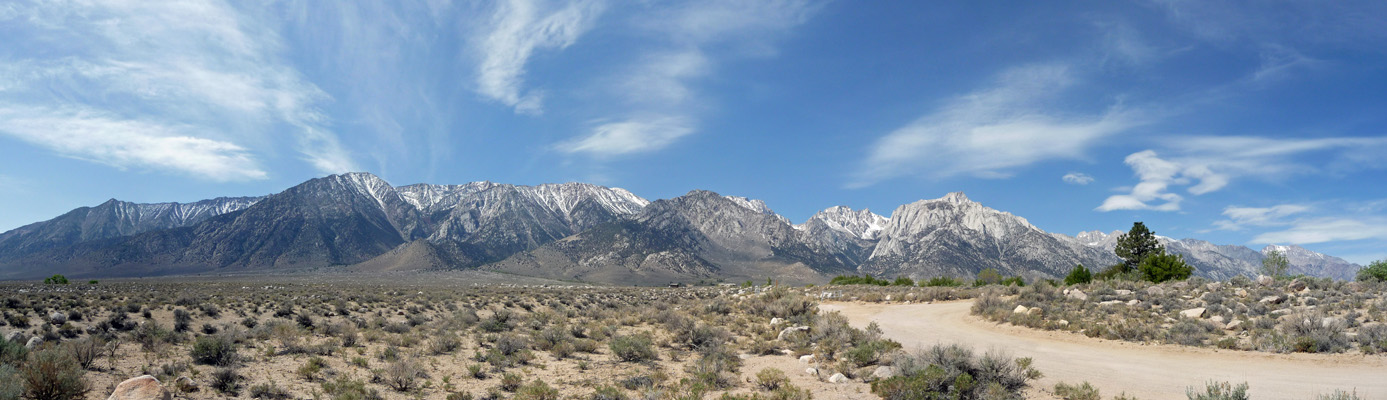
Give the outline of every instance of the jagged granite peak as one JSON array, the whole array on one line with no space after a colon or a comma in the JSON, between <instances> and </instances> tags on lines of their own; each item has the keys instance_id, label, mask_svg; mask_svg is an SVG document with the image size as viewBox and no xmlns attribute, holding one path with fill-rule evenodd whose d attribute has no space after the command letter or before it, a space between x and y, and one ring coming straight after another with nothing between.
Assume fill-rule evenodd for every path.
<instances>
[{"instance_id":1,"label":"jagged granite peak","mask_svg":"<svg viewBox=\"0 0 1387 400\"><path fill-rule=\"evenodd\" d=\"M1290 274L1304 274L1318 276L1325 276L1348 280L1354 279L1358 271L1362 266L1340 258L1312 251L1296 245L1281 245L1271 244L1264 247L1260 252L1264 257L1273 251L1279 251L1286 257L1290 265Z\"/></svg>"},{"instance_id":2,"label":"jagged granite peak","mask_svg":"<svg viewBox=\"0 0 1387 400\"><path fill-rule=\"evenodd\" d=\"M788 219L774 212L763 200L755 199L750 199L746 197L736 196L723 196L727 199L744 208L764 214L773 216L789 225L792 225Z\"/></svg>"},{"instance_id":3,"label":"jagged granite peak","mask_svg":"<svg viewBox=\"0 0 1387 400\"><path fill-rule=\"evenodd\" d=\"M422 183L402 186L395 188L408 202L421 211L432 212L442 209L448 209L459 203L463 197L469 196L500 185L489 181L480 181L457 185L451 185L443 184L439 185Z\"/></svg>"},{"instance_id":4,"label":"jagged granite peak","mask_svg":"<svg viewBox=\"0 0 1387 400\"><path fill-rule=\"evenodd\" d=\"M973 202L960 192L955 192L938 199L918 201L898 207L891 215L878 243L868 259L859 269L863 272L881 276L910 275L918 278L944 275L969 277L986 268L994 268L1004 274L1022 275L1032 278L1052 278L1061 276L1075 265L1107 265L1118 260L1112 253L1080 245L1075 241L1061 239L1030 224L1026 219Z\"/></svg>"},{"instance_id":5,"label":"jagged granite peak","mask_svg":"<svg viewBox=\"0 0 1387 400\"><path fill-rule=\"evenodd\" d=\"M0 254L11 255L27 254L46 249L70 245L82 242L127 236L157 230L189 226L219 215L235 212L250 206L261 200L263 196L251 197L222 197L188 203L169 202L159 203L135 203L112 199L92 207L80 207L53 219L27 225L0 234Z\"/></svg>"},{"instance_id":6,"label":"jagged granite peak","mask_svg":"<svg viewBox=\"0 0 1387 400\"><path fill-rule=\"evenodd\" d=\"M889 222L888 218L876 214L867 209L855 211L845 206L834 206L821 211L812 216L806 223L794 226L798 229L807 230L810 222L820 221L829 229L847 234L865 240L876 240L881 232Z\"/></svg>"}]
</instances>

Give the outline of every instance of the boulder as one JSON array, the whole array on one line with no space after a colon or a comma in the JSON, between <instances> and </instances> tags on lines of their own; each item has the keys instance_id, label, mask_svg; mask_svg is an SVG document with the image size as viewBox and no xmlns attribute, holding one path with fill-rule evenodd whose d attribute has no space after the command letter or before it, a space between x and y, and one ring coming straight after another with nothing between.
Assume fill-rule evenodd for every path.
<instances>
[{"instance_id":1,"label":"boulder","mask_svg":"<svg viewBox=\"0 0 1387 400\"><path fill-rule=\"evenodd\" d=\"M41 344L43 341L42 337L36 336L28 339L25 345L26 349L34 349Z\"/></svg>"},{"instance_id":2,"label":"boulder","mask_svg":"<svg viewBox=\"0 0 1387 400\"><path fill-rule=\"evenodd\" d=\"M1114 291L1114 293L1118 296L1119 296L1125 297L1133 295L1133 291L1124 289L1119 289Z\"/></svg>"},{"instance_id":3,"label":"boulder","mask_svg":"<svg viewBox=\"0 0 1387 400\"><path fill-rule=\"evenodd\" d=\"M1300 279L1294 279L1289 285L1288 283L1287 289L1292 292L1298 292L1307 288L1307 284Z\"/></svg>"},{"instance_id":4,"label":"boulder","mask_svg":"<svg viewBox=\"0 0 1387 400\"><path fill-rule=\"evenodd\" d=\"M871 373L871 377L875 379L885 379L890 378L896 376L893 368L889 366L879 366Z\"/></svg>"},{"instance_id":5,"label":"boulder","mask_svg":"<svg viewBox=\"0 0 1387 400\"><path fill-rule=\"evenodd\" d=\"M1225 322L1225 318L1223 316L1219 315L1214 315L1216 316L1210 317L1210 321L1218 324L1222 324Z\"/></svg>"},{"instance_id":6,"label":"boulder","mask_svg":"<svg viewBox=\"0 0 1387 400\"><path fill-rule=\"evenodd\" d=\"M1169 285L1174 289L1184 289L1188 287L1188 283L1184 281L1179 281Z\"/></svg>"},{"instance_id":7,"label":"boulder","mask_svg":"<svg viewBox=\"0 0 1387 400\"><path fill-rule=\"evenodd\" d=\"M1155 296L1160 297L1165 295L1165 289L1159 286L1151 286L1146 289L1146 293L1150 296Z\"/></svg>"},{"instance_id":8,"label":"boulder","mask_svg":"<svg viewBox=\"0 0 1387 400\"><path fill-rule=\"evenodd\" d=\"M775 317L770 320L770 324L773 325L777 325L785 321L781 318Z\"/></svg>"},{"instance_id":9,"label":"boulder","mask_svg":"<svg viewBox=\"0 0 1387 400\"><path fill-rule=\"evenodd\" d=\"M840 373L834 373L828 380L828 382L837 384L838 383L846 383L849 379L844 374Z\"/></svg>"},{"instance_id":10,"label":"boulder","mask_svg":"<svg viewBox=\"0 0 1387 400\"><path fill-rule=\"evenodd\" d=\"M1268 296L1260 299L1258 303L1269 304L1280 304L1284 302L1287 298L1286 296Z\"/></svg>"},{"instance_id":11,"label":"boulder","mask_svg":"<svg viewBox=\"0 0 1387 400\"><path fill-rule=\"evenodd\" d=\"M1263 275L1259 275L1256 280L1257 284L1263 287L1269 287L1275 283L1275 279L1269 276Z\"/></svg>"},{"instance_id":12,"label":"boulder","mask_svg":"<svg viewBox=\"0 0 1387 400\"><path fill-rule=\"evenodd\" d=\"M818 371L817 368L810 367L805 370L806 375L818 375Z\"/></svg>"},{"instance_id":13,"label":"boulder","mask_svg":"<svg viewBox=\"0 0 1387 400\"><path fill-rule=\"evenodd\" d=\"M1181 311L1180 314L1182 317L1189 318L1203 318L1205 315L1207 310L1203 307L1199 307Z\"/></svg>"},{"instance_id":14,"label":"boulder","mask_svg":"<svg viewBox=\"0 0 1387 400\"><path fill-rule=\"evenodd\" d=\"M784 340L786 336L792 332L801 331L808 331L810 327L806 326L794 326L788 327L783 329L778 335L777 340Z\"/></svg>"},{"instance_id":15,"label":"boulder","mask_svg":"<svg viewBox=\"0 0 1387 400\"><path fill-rule=\"evenodd\" d=\"M1236 330L1241 327L1244 323L1244 321L1239 319L1234 319L1224 326L1224 330Z\"/></svg>"},{"instance_id":16,"label":"boulder","mask_svg":"<svg viewBox=\"0 0 1387 400\"><path fill-rule=\"evenodd\" d=\"M126 380L117 385L115 389L107 400L171 400L171 393L164 388L157 379L149 375L145 375Z\"/></svg>"},{"instance_id":17,"label":"boulder","mask_svg":"<svg viewBox=\"0 0 1387 400\"><path fill-rule=\"evenodd\" d=\"M814 362L815 358L815 356L811 354L807 355L804 355L800 357L799 356L799 361L806 364Z\"/></svg>"},{"instance_id":18,"label":"boulder","mask_svg":"<svg viewBox=\"0 0 1387 400\"><path fill-rule=\"evenodd\" d=\"M55 311L49 314L49 322L54 325L61 325L67 321L67 314L60 312Z\"/></svg>"},{"instance_id":19,"label":"boulder","mask_svg":"<svg viewBox=\"0 0 1387 400\"><path fill-rule=\"evenodd\" d=\"M1223 286L1223 282L1210 282L1205 285L1205 287L1208 291L1215 292L1220 290Z\"/></svg>"},{"instance_id":20,"label":"boulder","mask_svg":"<svg viewBox=\"0 0 1387 400\"><path fill-rule=\"evenodd\" d=\"M1135 299L1131 299L1133 300L1129 300L1126 304L1129 306L1136 306L1140 304L1141 302L1142 301Z\"/></svg>"},{"instance_id":21,"label":"boulder","mask_svg":"<svg viewBox=\"0 0 1387 400\"><path fill-rule=\"evenodd\" d=\"M1065 320L1060 320L1056 321L1056 324L1060 326L1067 326L1069 325L1069 321Z\"/></svg>"},{"instance_id":22,"label":"boulder","mask_svg":"<svg viewBox=\"0 0 1387 400\"><path fill-rule=\"evenodd\" d=\"M1086 301L1089 297L1083 291L1076 289L1071 289L1066 295L1068 298L1082 301Z\"/></svg>"},{"instance_id":23,"label":"boulder","mask_svg":"<svg viewBox=\"0 0 1387 400\"><path fill-rule=\"evenodd\" d=\"M1108 301L1100 302L1099 305L1106 306L1118 305L1122 305L1126 303L1121 300L1112 300Z\"/></svg>"},{"instance_id":24,"label":"boulder","mask_svg":"<svg viewBox=\"0 0 1387 400\"><path fill-rule=\"evenodd\" d=\"M1020 314L1028 313L1029 309L1023 305L1017 305L1015 309L1014 308L1013 313Z\"/></svg>"},{"instance_id":25,"label":"boulder","mask_svg":"<svg viewBox=\"0 0 1387 400\"><path fill-rule=\"evenodd\" d=\"M23 342L27 340L24 331L13 331L5 336L5 340L12 342L17 343Z\"/></svg>"},{"instance_id":26,"label":"boulder","mask_svg":"<svg viewBox=\"0 0 1387 400\"><path fill-rule=\"evenodd\" d=\"M1242 288L1238 288L1235 292L1235 294L1239 297L1247 297L1249 294L1246 290Z\"/></svg>"},{"instance_id":27,"label":"boulder","mask_svg":"<svg viewBox=\"0 0 1387 400\"><path fill-rule=\"evenodd\" d=\"M1042 315L1044 314L1044 310L1042 308L1038 307L1031 307L1027 312L1028 315Z\"/></svg>"},{"instance_id":28,"label":"boulder","mask_svg":"<svg viewBox=\"0 0 1387 400\"><path fill-rule=\"evenodd\" d=\"M1325 317L1321 319L1320 324L1322 328L1329 328L1336 325L1341 325L1345 323L1345 319L1338 317Z\"/></svg>"}]
</instances>

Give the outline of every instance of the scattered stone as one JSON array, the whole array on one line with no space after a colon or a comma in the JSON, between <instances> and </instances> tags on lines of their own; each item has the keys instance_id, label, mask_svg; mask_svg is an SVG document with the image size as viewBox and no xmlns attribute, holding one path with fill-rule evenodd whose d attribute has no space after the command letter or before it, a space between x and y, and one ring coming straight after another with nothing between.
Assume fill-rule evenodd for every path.
<instances>
[{"instance_id":1,"label":"scattered stone","mask_svg":"<svg viewBox=\"0 0 1387 400\"><path fill-rule=\"evenodd\" d=\"M120 382L107 400L171 400L172 396L160 383L157 379L150 375L146 375L130 379Z\"/></svg>"},{"instance_id":2,"label":"scattered stone","mask_svg":"<svg viewBox=\"0 0 1387 400\"><path fill-rule=\"evenodd\" d=\"M1174 289L1184 289L1188 287L1188 283L1184 281L1180 281L1172 284L1170 286Z\"/></svg>"},{"instance_id":3,"label":"scattered stone","mask_svg":"<svg viewBox=\"0 0 1387 400\"><path fill-rule=\"evenodd\" d=\"M1150 296L1155 296L1159 297L1165 295L1165 289L1159 286L1151 286L1146 289L1147 294Z\"/></svg>"},{"instance_id":4,"label":"scattered stone","mask_svg":"<svg viewBox=\"0 0 1387 400\"><path fill-rule=\"evenodd\" d=\"M1086 301L1089 297L1084 292L1078 289L1071 289L1066 295L1068 298L1082 301Z\"/></svg>"},{"instance_id":5,"label":"scattered stone","mask_svg":"<svg viewBox=\"0 0 1387 400\"><path fill-rule=\"evenodd\" d=\"M1294 279L1287 287L1288 290L1294 292L1298 292L1307 288L1306 283L1299 279Z\"/></svg>"},{"instance_id":6,"label":"scattered stone","mask_svg":"<svg viewBox=\"0 0 1387 400\"><path fill-rule=\"evenodd\" d=\"M194 381L190 378L186 376L181 376L174 381L174 386L179 392L188 393L195 392L199 391L199 388Z\"/></svg>"},{"instance_id":7,"label":"scattered stone","mask_svg":"<svg viewBox=\"0 0 1387 400\"><path fill-rule=\"evenodd\" d=\"M1223 286L1222 282L1210 282L1205 285L1205 288L1210 291L1213 292L1221 290L1222 286Z\"/></svg>"},{"instance_id":8,"label":"scattered stone","mask_svg":"<svg viewBox=\"0 0 1387 400\"><path fill-rule=\"evenodd\" d=\"M783 355L790 356L792 356L796 353L792 350L787 349L783 349L779 352Z\"/></svg>"},{"instance_id":9,"label":"scattered stone","mask_svg":"<svg viewBox=\"0 0 1387 400\"><path fill-rule=\"evenodd\" d=\"M67 321L67 315L64 313L55 311L55 312L50 313L49 318L49 322L54 325L61 325Z\"/></svg>"},{"instance_id":10,"label":"scattered stone","mask_svg":"<svg viewBox=\"0 0 1387 400\"><path fill-rule=\"evenodd\" d=\"M1181 311L1180 314L1182 317L1189 318L1203 318L1206 313L1206 308L1202 307L1198 307Z\"/></svg>"},{"instance_id":11,"label":"scattered stone","mask_svg":"<svg viewBox=\"0 0 1387 400\"><path fill-rule=\"evenodd\" d=\"M1339 317L1324 317L1321 321L1321 328L1328 328L1332 326L1344 324L1344 320Z\"/></svg>"},{"instance_id":12,"label":"scattered stone","mask_svg":"<svg viewBox=\"0 0 1387 400\"><path fill-rule=\"evenodd\" d=\"M1020 314L1026 313L1030 310L1029 309L1023 305L1018 305L1013 311L1013 313Z\"/></svg>"},{"instance_id":13,"label":"scattered stone","mask_svg":"<svg viewBox=\"0 0 1387 400\"><path fill-rule=\"evenodd\" d=\"M777 325L785 321L781 318L777 317L771 319L770 324L773 325Z\"/></svg>"},{"instance_id":14,"label":"scattered stone","mask_svg":"<svg viewBox=\"0 0 1387 400\"><path fill-rule=\"evenodd\" d=\"M778 335L777 340L784 340L786 336L792 332L801 331L808 331L810 327L806 326L791 326L793 327L788 327L782 330Z\"/></svg>"},{"instance_id":15,"label":"scattered stone","mask_svg":"<svg viewBox=\"0 0 1387 400\"><path fill-rule=\"evenodd\" d=\"M1259 303L1268 304L1280 304L1284 302L1287 298L1286 296L1267 296L1259 300Z\"/></svg>"},{"instance_id":16,"label":"scattered stone","mask_svg":"<svg viewBox=\"0 0 1387 400\"><path fill-rule=\"evenodd\" d=\"M1027 314L1032 315L1042 315L1044 314L1044 310L1042 308L1038 307L1031 307L1027 312Z\"/></svg>"},{"instance_id":17,"label":"scattered stone","mask_svg":"<svg viewBox=\"0 0 1387 400\"><path fill-rule=\"evenodd\" d=\"M1355 281L1351 281L1346 284L1345 287L1347 289L1354 292L1361 292L1365 289L1363 285L1359 282Z\"/></svg>"},{"instance_id":18,"label":"scattered stone","mask_svg":"<svg viewBox=\"0 0 1387 400\"><path fill-rule=\"evenodd\" d=\"M849 380L846 376L841 373L836 373L827 380L831 383L843 383Z\"/></svg>"},{"instance_id":19,"label":"scattered stone","mask_svg":"<svg viewBox=\"0 0 1387 400\"><path fill-rule=\"evenodd\" d=\"M1142 301L1135 299L1131 299L1133 300L1129 300L1126 304L1129 306L1136 306L1140 304L1141 302Z\"/></svg>"},{"instance_id":20,"label":"scattered stone","mask_svg":"<svg viewBox=\"0 0 1387 400\"><path fill-rule=\"evenodd\" d=\"M1293 311L1289 309L1278 309L1270 312L1270 314L1275 315L1287 315L1289 314Z\"/></svg>"},{"instance_id":21,"label":"scattered stone","mask_svg":"<svg viewBox=\"0 0 1387 400\"><path fill-rule=\"evenodd\" d=\"M1067 326L1069 325L1069 321L1065 320L1059 320L1055 323L1061 326Z\"/></svg>"},{"instance_id":22,"label":"scattered stone","mask_svg":"<svg viewBox=\"0 0 1387 400\"><path fill-rule=\"evenodd\" d=\"M1222 324L1225 322L1225 318L1220 315L1216 315L1212 317L1211 316L1210 321L1211 321L1218 324Z\"/></svg>"},{"instance_id":23,"label":"scattered stone","mask_svg":"<svg viewBox=\"0 0 1387 400\"><path fill-rule=\"evenodd\" d=\"M1235 295L1239 297L1243 297L1244 298L1248 296L1250 294L1244 289L1240 288L1235 291Z\"/></svg>"},{"instance_id":24,"label":"scattered stone","mask_svg":"<svg viewBox=\"0 0 1387 400\"><path fill-rule=\"evenodd\" d=\"M887 366L879 366L872 372L871 377L875 379L885 379L890 378L895 376L894 368Z\"/></svg>"},{"instance_id":25,"label":"scattered stone","mask_svg":"<svg viewBox=\"0 0 1387 400\"><path fill-rule=\"evenodd\" d=\"M1111 300L1109 301L1100 302L1099 305L1105 306L1118 305L1122 305L1126 303L1120 300Z\"/></svg>"},{"instance_id":26,"label":"scattered stone","mask_svg":"<svg viewBox=\"0 0 1387 400\"><path fill-rule=\"evenodd\" d=\"M1269 276L1263 275L1259 275L1256 280L1259 285L1263 287L1269 287L1275 283L1275 279Z\"/></svg>"},{"instance_id":27,"label":"scattered stone","mask_svg":"<svg viewBox=\"0 0 1387 400\"><path fill-rule=\"evenodd\" d=\"M24 332L20 331L13 331L6 335L5 340L16 343L22 342L26 340Z\"/></svg>"},{"instance_id":28,"label":"scattered stone","mask_svg":"<svg viewBox=\"0 0 1387 400\"><path fill-rule=\"evenodd\" d=\"M1241 327L1244 323L1244 321L1239 319L1234 319L1224 326L1224 330L1236 330Z\"/></svg>"},{"instance_id":29,"label":"scattered stone","mask_svg":"<svg viewBox=\"0 0 1387 400\"><path fill-rule=\"evenodd\" d=\"M1117 296L1127 297L1132 295L1134 291L1123 289L1119 289L1114 291Z\"/></svg>"},{"instance_id":30,"label":"scattered stone","mask_svg":"<svg viewBox=\"0 0 1387 400\"><path fill-rule=\"evenodd\" d=\"M800 357L799 356L799 361L806 364L814 362L815 357L811 354L807 355L804 355Z\"/></svg>"},{"instance_id":31,"label":"scattered stone","mask_svg":"<svg viewBox=\"0 0 1387 400\"><path fill-rule=\"evenodd\" d=\"M25 345L26 349L34 349L42 343L43 341L42 337L36 336L30 338Z\"/></svg>"},{"instance_id":32,"label":"scattered stone","mask_svg":"<svg viewBox=\"0 0 1387 400\"><path fill-rule=\"evenodd\" d=\"M810 367L805 370L806 375L818 375L818 371L817 368Z\"/></svg>"}]
</instances>

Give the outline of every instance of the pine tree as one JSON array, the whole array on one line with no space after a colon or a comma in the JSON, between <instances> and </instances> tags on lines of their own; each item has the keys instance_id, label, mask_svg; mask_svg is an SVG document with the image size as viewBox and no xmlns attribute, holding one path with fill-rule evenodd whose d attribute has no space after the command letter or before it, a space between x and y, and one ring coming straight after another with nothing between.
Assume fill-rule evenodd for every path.
<instances>
[{"instance_id":1,"label":"pine tree","mask_svg":"<svg viewBox=\"0 0 1387 400\"><path fill-rule=\"evenodd\" d=\"M1262 261L1263 267L1263 273L1274 278L1279 278L1284 277L1289 268L1289 261L1283 252L1276 250L1271 250Z\"/></svg>"},{"instance_id":2,"label":"pine tree","mask_svg":"<svg viewBox=\"0 0 1387 400\"><path fill-rule=\"evenodd\" d=\"M1164 254L1165 250L1151 231L1141 222L1135 222L1133 226L1128 233L1119 235L1115 250L1116 255L1123 259L1125 270L1135 269L1143 260L1152 255L1159 254Z\"/></svg>"}]
</instances>

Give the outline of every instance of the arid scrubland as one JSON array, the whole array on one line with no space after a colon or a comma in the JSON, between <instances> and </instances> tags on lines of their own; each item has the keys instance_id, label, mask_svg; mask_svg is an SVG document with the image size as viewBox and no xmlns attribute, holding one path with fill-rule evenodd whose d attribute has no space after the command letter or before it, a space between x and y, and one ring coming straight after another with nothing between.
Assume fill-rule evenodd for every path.
<instances>
[{"instance_id":1,"label":"arid scrubland","mask_svg":"<svg viewBox=\"0 0 1387 400\"><path fill-rule=\"evenodd\" d=\"M851 328L841 314L816 312L819 296L877 301L881 295L917 301L957 298L954 290L881 291L858 288L790 288L774 286L675 288L611 288L499 285L486 286L396 285L368 280L357 283L268 283L264 281L133 281L69 285L7 284L0 302L7 340L0 341L0 398L105 398L122 380L151 374L178 398L357 399L390 398L491 399L681 399L720 398L807 399L831 386L844 398L871 396L874 391L890 398L906 398L919 379L978 380L977 391L1016 395L1033 371L1023 361L944 348L910 355L872 329ZM945 374L925 359L945 360L955 365ZM911 376L890 379L899 370Z\"/></svg>"}]
</instances>

